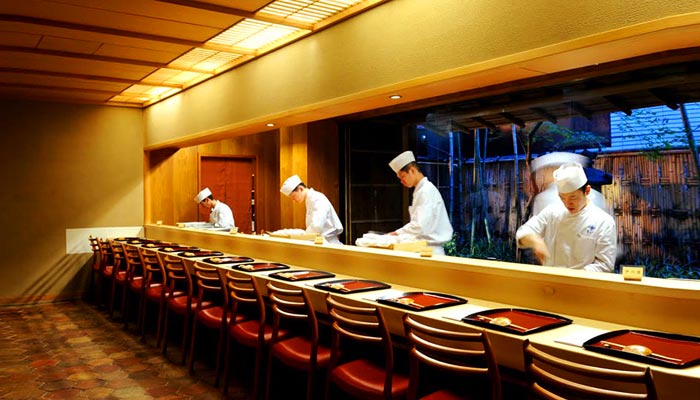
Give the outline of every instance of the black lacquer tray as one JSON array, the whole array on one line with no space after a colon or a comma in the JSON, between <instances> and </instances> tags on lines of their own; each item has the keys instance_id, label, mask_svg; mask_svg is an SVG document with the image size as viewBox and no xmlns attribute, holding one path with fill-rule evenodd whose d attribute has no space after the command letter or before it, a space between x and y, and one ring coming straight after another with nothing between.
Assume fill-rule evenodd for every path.
<instances>
[{"instance_id":1,"label":"black lacquer tray","mask_svg":"<svg viewBox=\"0 0 700 400\"><path fill-rule=\"evenodd\" d=\"M335 277L335 274L329 272L318 270L295 270L291 271L277 272L268 276L283 280L290 281L297 281L318 279L325 278L330 278Z\"/></svg>"},{"instance_id":2,"label":"black lacquer tray","mask_svg":"<svg viewBox=\"0 0 700 400\"><path fill-rule=\"evenodd\" d=\"M276 270L289 269L290 267L284 264L276 263L261 262L259 263L251 263L239 264L232 266L232 268L241 271L248 272L269 271Z\"/></svg>"},{"instance_id":3,"label":"black lacquer tray","mask_svg":"<svg viewBox=\"0 0 700 400\"><path fill-rule=\"evenodd\" d=\"M202 250L194 251L196 250L191 250L189 251L185 251L178 253L179 256L186 257L210 257L223 256L223 253L219 251L210 251Z\"/></svg>"},{"instance_id":4,"label":"black lacquer tray","mask_svg":"<svg viewBox=\"0 0 700 400\"><path fill-rule=\"evenodd\" d=\"M590 339L583 344L585 349L613 356L650 364L673 368L684 368L700 364L700 337L641 330L617 330L602 334Z\"/></svg>"},{"instance_id":5,"label":"black lacquer tray","mask_svg":"<svg viewBox=\"0 0 700 400\"><path fill-rule=\"evenodd\" d=\"M463 322L491 329L520 335L524 335L543 331L570 324L573 320L558 315L534 310L506 308L485 310L465 316L462 320Z\"/></svg>"},{"instance_id":6,"label":"black lacquer tray","mask_svg":"<svg viewBox=\"0 0 700 400\"><path fill-rule=\"evenodd\" d=\"M377 302L388 305L405 309L416 311L423 311L457 305L467 303L467 300L459 297L447 294L432 292L405 292L398 296L384 297L380 297L376 299Z\"/></svg>"},{"instance_id":7,"label":"black lacquer tray","mask_svg":"<svg viewBox=\"0 0 700 400\"><path fill-rule=\"evenodd\" d=\"M218 265L222 264L245 263L249 263L254 262L253 258L241 256L227 256L223 257L211 257L203 259L202 261L209 263Z\"/></svg>"},{"instance_id":8,"label":"black lacquer tray","mask_svg":"<svg viewBox=\"0 0 700 400\"><path fill-rule=\"evenodd\" d=\"M342 280L334 280L316 284L314 287L333 292L344 294L354 293L377 290L386 289L391 288L391 285L378 281L357 279L344 279Z\"/></svg>"}]
</instances>

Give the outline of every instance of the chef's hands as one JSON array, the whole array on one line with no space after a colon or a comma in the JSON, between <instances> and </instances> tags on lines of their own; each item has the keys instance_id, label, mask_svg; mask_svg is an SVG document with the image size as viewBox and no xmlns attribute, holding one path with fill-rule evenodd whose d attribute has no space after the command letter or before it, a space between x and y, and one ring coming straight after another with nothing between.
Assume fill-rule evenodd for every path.
<instances>
[{"instance_id":1,"label":"chef's hands","mask_svg":"<svg viewBox=\"0 0 700 400\"><path fill-rule=\"evenodd\" d=\"M530 234L521 238L520 241L521 247L531 248L540 265L543 265L545 261L551 256L544 241L539 235L534 234Z\"/></svg>"}]
</instances>

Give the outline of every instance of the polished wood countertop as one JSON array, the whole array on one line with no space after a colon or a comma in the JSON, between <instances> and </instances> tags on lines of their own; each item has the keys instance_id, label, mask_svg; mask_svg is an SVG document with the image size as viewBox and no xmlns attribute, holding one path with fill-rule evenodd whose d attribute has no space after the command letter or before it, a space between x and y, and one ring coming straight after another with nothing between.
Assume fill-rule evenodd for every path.
<instances>
[{"instance_id":1,"label":"polished wood countertop","mask_svg":"<svg viewBox=\"0 0 700 400\"><path fill-rule=\"evenodd\" d=\"M393 291L427 290L457 295L468 299L468 303L439 309L416 312L419 316L429 318L444 324L480 329L457 320L481 308L525 308L555 313L573 320L573 324L523 336L489 330L499 365L523 371L522 344L525 339L569 359L614 367L635 366L644 368L647 364L608 356L559 342L562 338L591 330L645 329L699 336L700 283L696 282L644 278L641 282L623 281L619 274L596 273L538 266L444 256L422 257L418 254L362 247L325 244L244 234L232 234L156 225L146 225L145 237L192 245L265 261L284 263L294 267L319 269L335 273L338 280L351 277L377 280L390 283ZM660 399L694 399L700 391L700 366L681 369L651 366ZM385 317L393 333L400 336L403 332L401 317L407 310L384 306ZM326 291L314 288L312 284L302 281L285 283L302 285L307 288L317 309L325 309L324 298ZM372 302L382 291L344 295L360 301ZM255 272L257 279L271 279L266 272Z\"/></svg>"}]
</instances>

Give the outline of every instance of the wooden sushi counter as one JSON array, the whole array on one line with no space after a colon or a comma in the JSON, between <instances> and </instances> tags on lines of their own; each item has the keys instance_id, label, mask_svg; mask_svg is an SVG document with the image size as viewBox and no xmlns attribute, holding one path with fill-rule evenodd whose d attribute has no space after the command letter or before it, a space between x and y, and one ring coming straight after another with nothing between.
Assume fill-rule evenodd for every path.
<instances>
[{"instance_id":1,"label":"wooden sushi counter","mask_svg":"<svg viewBox=\"0 0 700 400\"><path fill-rule=\"evenodd\" d=\"M526 309L555 314L574 321L568 325L526 335L518 335L489 330L499 364L515 370L523 371L522 344L527 337L532 343L572 360L616 367L632 366L643 367L648 364L590 351L572 343L587 335L625 329L644 330L700 337L700 282L647 278L637 281L624 281L620 274L598 273L512 263L444 256L421 257L419 253L328 244L318 245L313 242L243 234L232 234L158 225L146 225L143 232L147 238L185 244L297 267L333 272L337 278L352 277L375 280L391 284L392 290L405 291L417 290L437 292L463 297L468 303L444 308L421 311L418 315L448 324L468 325L459 320L475 310L507 308ZM677 368L651 365L660 399L696 399L700 390L700 365ZM401 316L407 311L387 306L384 311L392 332L402 335ZM312 289L312 298L318 309L323 309L323 291ZM372 301L372 297L365 293L347 295L361 301Z\"/></svg>"}]
</instances>

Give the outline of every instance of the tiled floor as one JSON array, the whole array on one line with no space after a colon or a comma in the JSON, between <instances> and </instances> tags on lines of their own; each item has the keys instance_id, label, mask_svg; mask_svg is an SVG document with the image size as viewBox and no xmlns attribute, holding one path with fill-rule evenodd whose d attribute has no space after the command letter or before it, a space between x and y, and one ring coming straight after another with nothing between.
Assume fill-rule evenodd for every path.
<instances>
[{"instance_id":1,"label":"tiled floor","mask_svg":"<svg viewBox=\"0 0 700 400\"><path fill-rule=\"evenodd\" d=\"M214 385L214 368L203 363L195 366L195 376L189 376L186 367L178 365L181 354L176 343L170 345L167 359L154 346L142 343L136 333L124 331L121 323L110 320L106 315L89 304L77 301L24 306L0 307L0 399L165 399L169 400L186 399L222 399L222 394ZM244 387L232 386L228 399L249 399L249 391Z\"/></svg>"}]
</instances>

